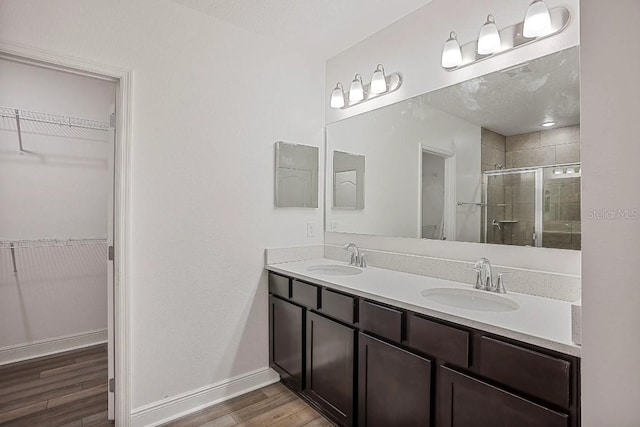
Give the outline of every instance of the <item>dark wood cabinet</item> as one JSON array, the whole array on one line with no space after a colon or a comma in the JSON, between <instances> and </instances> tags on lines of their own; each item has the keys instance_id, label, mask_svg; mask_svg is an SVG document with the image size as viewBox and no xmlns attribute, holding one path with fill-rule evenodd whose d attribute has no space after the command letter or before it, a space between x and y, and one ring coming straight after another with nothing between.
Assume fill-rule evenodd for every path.
<instances>
[{"instance_id":1,"label":"dark wood cabinet","mask_svg":"<svg viewBox=\"0 0 640 427\"><path fill-rule=\"evenodd\" d=\"M303 390L303 383L304 361L303 354L304 332L304 309L298 306L274 296L270 296L270 365L281 375L281 379L297 390Z\"/></svg>"},{"instance_id":2,"label":"dark wood cabinet","mask_svg":"<svg viewBox=\"0 0 640 427\"><path fill-rule=\"evenodd\" d=\"M355 339L356 333L354 329L315 313L308 311L306 323L306 387L304 392L306 396L319 406L339 424L345 426L353 426L354 416L355 374Z\"/></svg>"},{"instance_id":3,"label":"dark wood cabinet","mask_svg":"<svg viewBox=\"0 0 640 427\"><path fill-rule=\"evenodd\" d=\"M367 335L360 333L358 348L358 427L386 427L391 426L406 427L431 426L431 381L432 365L430 361Z\"/></svg>"},{"instance_id":4,"label":"dark wood cabinet","mask_svg":"<svg viewBox=\"0 0 640 427\"><path fill-rule=\"evenodd\" d=\"M345 427L420 426L449 427L580 427L580 362L579 358L411 311L369 300L324 286L276 274L269 273L270 364L281 376L282 381L337 424Z\"/></svg>"},{"instance_id":5,"label":"dark wood cabinet","mask_svg":"<svg viewBox=\"0 0 640 427\"><path fill-rule=\"evenodd\" d=\"M467 375L441 365L439 379L440 415L437 427L485 427L489 426L546 427L568 427L569 419L567 414L557 412Z\"/></svg>"}]
</instances>

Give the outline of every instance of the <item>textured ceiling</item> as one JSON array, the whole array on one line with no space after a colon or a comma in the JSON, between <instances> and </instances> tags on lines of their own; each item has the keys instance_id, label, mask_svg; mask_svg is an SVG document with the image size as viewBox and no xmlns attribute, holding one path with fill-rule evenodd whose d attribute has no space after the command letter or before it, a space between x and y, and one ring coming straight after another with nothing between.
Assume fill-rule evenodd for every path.
<instances>
[{"instance_id":1,"label":"textured ceiling","mask_svg":"<svg viewBox=\"0 0 640 427\"><path fill-rule=\"evenodd\" d=\"M421 101L465 120L503 135L508 136L542 130L541 124L546 121L554 121L558 127L580 124L579 59L578 48L574 47L513 67L420 96Z\"/></svg>"},{"instance_id":2,"label":"textured ceiling","mask_svg":"<svg viewBox=\"0 0 640 427\"><path fill-rule=\"evenodd\" d=\"M172 0L177 3L204 13L256 33L279 38L286 42L293 43L320 55L325 59L334 56L431 1L432 0Z\"/></svg>"}]
</instances>

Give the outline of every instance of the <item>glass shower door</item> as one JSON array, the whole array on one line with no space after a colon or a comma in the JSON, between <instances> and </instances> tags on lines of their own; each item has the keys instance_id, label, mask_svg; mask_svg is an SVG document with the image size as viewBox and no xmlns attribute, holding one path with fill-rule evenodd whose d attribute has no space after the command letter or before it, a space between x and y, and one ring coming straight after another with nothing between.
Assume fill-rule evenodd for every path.
<instances>
[{"instance_id":1,"label":"glass shower door","mask_svg":"<svg viewBox=\"0 0 640 427\"><path fill-rule=\"evenodd\" d=\"M536 214L536 201L542 197L536 189L540 174L536 168L531 170L500 171L486 172L484 176L484 216L483 220L485 243L492 243L523 246L537 246L541 244L537 230L541 230L540 216Z\"/></svg>"}]
</instances>

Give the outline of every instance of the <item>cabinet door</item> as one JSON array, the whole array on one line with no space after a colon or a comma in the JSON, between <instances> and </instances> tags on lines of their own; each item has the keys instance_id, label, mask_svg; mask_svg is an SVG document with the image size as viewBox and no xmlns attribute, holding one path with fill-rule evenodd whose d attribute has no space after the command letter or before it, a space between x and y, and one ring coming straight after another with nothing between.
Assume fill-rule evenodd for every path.
<instances>
[{"instance_id":1,"label":"cabinet door","mask_svg":"<svg viewBox=\"0 0 640 427\"><path fill-rule=\"evenodd\" d=\"M440 400L440 413L438 419L438 427L477 427L500 426L535 427L568 427L568 415L551 410L474 378L442 366L440 370L440 382L439 386Z\"/></svg>"},{"instance_id":2,"label":"cabinet door","mask_svg":"<svg viewBox=\"0 0 640 427\"><path fill-rule=\"evenodd\" d=\"M353 426L355 384L354 380L355 366L355 330L315 313L307 312L306 360L306 385L305 394L328 413L339 424L345 426Z\"/></svg>"},{"instance_id":3,"label":"cabinet door","mask_svg":"<svg viewBox=\"0 0 640 427\"><path fill-rule=\"evenodd\" d=\"M304 309L300 307L276 297L270 296L270 365L281 375L281 379L297 390L302 390L303 384L303 361L304 325L303 321Z\"/></svg>"},{"instance_id":4,"label":"cabinet door","mask_svg":"<svg viewBox=\"0 0 640 427\"><path fill-rule=\"evenodd\" d=\"M431 425L431 362L428 360L361 333L359 337L358 392L358 423L360 427L384 427L393 426L402 427Z\"/></svg>"}]
</instances>

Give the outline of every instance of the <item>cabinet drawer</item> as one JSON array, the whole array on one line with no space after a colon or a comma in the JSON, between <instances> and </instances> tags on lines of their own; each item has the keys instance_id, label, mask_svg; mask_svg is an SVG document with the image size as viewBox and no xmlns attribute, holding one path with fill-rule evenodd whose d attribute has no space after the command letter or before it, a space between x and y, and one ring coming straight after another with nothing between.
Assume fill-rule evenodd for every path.
<instances>
[{"instance_id":1,"label":"cabinet drawer","mask_svg":"<svg viewBox=\"0 0 640 427\"><path fill-rule=\"evenodd\" d=\"M293 280L292 282L291 299L296 302L300 304L314 309L318 309L318 297L319 287L303 282L297 280Z\"/></svg>"},{"instance_id":2,"label":"cabinet drawer","mask_svg":"<svg viewBox=\"0 0 640 427\"><path fill-rule=\"evenodd\" d=\"M276 295L286 298L290 298L290 279L286 277L269 272L269 292Z\"/></svg>"},{"instance_id":3,"label":"cabinet drawer","mask_svg":"<svg viewBox=\"0 0 640 427\"><path fill-rule=\"evenodd\" d=\"M361 329L396 342L400 343L402 338L402 322L403 312L395 309L372 303L367 301L361 300L359 304L359 325Z\"/></svg>"},{"instance_id":4,"label":"cabinet drawer","mask_svg":"<svg viewBox=\"0 0 640 427\"><path fill-rule=\"evenodd\" d=\"M558 405L565 408L569 408L571 401L571 362L484 336L480 339L480 374L507 386L521 391L527 394Z\"/></svg>"},{"instance_id":5,"label":"cabinet drawer","mask_svg":"<svg viewBox=\"0 0 640 427\"><path fill-rule=\"evenodd\" d=\"M320 310L323 314L348 323L353 324L355 320L355 298L326 289L322 289L321 294L321 308Z\"/></svg>"},{"instance_id":6,"label":"cabinet drawer","mask_svg":"<svg viewBox=\"0 0 640 427\"><path fill-rule=\"evenodd\" d=\"M413 348L433 357L461 367L468 368L469 356L469 346L470 336L469 332L449 326L415 315L411 315L408 320L408 345Z\"/></svg>"}]
</instances>

